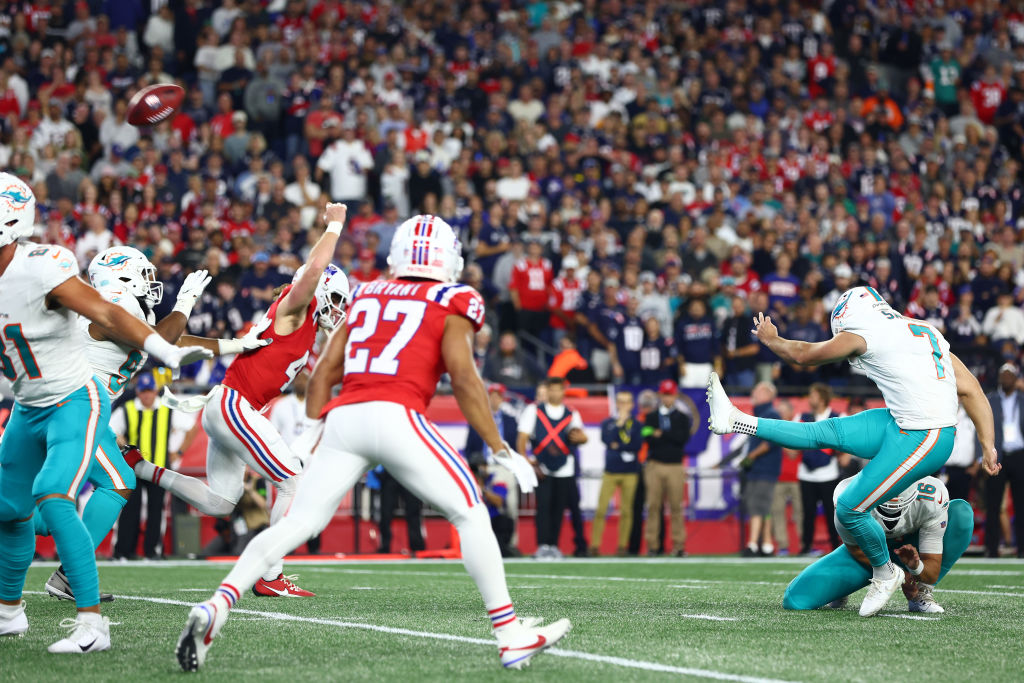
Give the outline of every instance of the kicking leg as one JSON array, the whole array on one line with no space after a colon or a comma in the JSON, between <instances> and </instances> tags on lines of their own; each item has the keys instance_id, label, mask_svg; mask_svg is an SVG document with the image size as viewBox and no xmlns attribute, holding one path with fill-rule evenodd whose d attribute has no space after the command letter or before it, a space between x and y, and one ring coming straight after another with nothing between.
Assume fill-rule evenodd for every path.
<instances>
[{"instance_id":1,"label":"kicking leg","mask_svg":"<svg viewBox=\"0 0 1024 683\"><path fill-rule=\"evenodd\" d=\"M791 610L813 610L847 596L869 584L871 570L854 558L844 544L805 568L787 587L783 599L783 608Z\"/></svg>"}]
</instances>

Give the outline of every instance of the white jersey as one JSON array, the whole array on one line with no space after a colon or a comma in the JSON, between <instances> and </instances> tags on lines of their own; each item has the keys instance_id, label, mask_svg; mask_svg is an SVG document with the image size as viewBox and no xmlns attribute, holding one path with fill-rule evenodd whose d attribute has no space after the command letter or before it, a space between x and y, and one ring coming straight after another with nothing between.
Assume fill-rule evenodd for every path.
<instances>
[{"instance_id":1,"label":"white jersey","mask_svg":"<svg viewBox=\"0 0 1024 683\"><path fill-rule=\"evenodd\" d=\"M936 429L955 425L957 421L958 394L949 344L938 330L929 323L906 318L894 310L869 288L859 287L845 293L832 316L832 331L835 336L844 331L856 334L865 340L867 349L863 355L850 359L850 364L863 372L877 385L894 419L902 429L917 430ZM868 297L867 301L849 301L853 297Z\"/></svg>"},{"instance_id":2,"label":"white jersey","mask_svg":"<svg viewBox=\"0 0 1024 683\"><path fill-rule=\"evenodd\" d=\"M89 332L90 321L82 318L79 326L81 334L86 343L88 359L92 371L108 391L112 400L120 396L126 386L137 371L144 366L148 358L148 353L130 346L107 340L99 341L93 338ZM135 296L126 289L117 285L109 285L98 289L101 296L109 302L119 305L134 316L152 325L154 316L151 312L147 315Z\"/></svg>"},{"instance_id":3,"label":"white jersey","mask_svg":"<svg viewBox=\"0 0 1024 683\"><path fill-rule=\"evenodd\" d=\"M92 377L83 341L77 329L78 314L64 308L48 310L45 297L57 286L78 275L78 264L74 255L62 246L18 243L12 260L0 278L0 342L0 362L5 379L10 382L15 400L22 405L40 407L53 405L85 385Z\"/></svg>"},{"instance_id":4,"label":"white jersey","mask_svg":"<svg viewBox=\"0 0 1024 683\"><path fill-rule=\"evenodd\" d=\"M931 476L923 478L911 485L917 489L917 498L902 513L894 526L890 529L882 519L876 507L871 510L871 516L883 526L887 540L899 539L915 532L918 532L918 551L922 554L941 554L943 550L943 537L947 527L949 499L948 491L941 480ZM834 525L845 544L856 545L854 538L836 516ZM843 480L836 486L833 497L835 502L854 477Z\"/></svg>"}]
</instances>

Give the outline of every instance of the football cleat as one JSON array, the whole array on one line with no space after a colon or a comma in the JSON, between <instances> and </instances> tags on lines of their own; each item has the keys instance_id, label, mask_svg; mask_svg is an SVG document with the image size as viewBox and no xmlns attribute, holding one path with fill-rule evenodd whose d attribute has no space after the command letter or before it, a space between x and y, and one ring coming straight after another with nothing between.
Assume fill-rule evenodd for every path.
<instances>
[{"instance_id":1,"label":"football cleat","mask_svg":"<svg viewBox=\"0 0 1024 683\"><path fill-rule=\"evenodd\" d=\"M284 576L283 574L279 574L277 578L270 581L260 578L253 587L252 591L255 595L273 597L281 596L302 597L314 597L315 593L308 591L297 586L292 582L298 579L297 575Z\"/></svg>"},{"instance_id":2,"label":"football cleat","mask_svg":"<svg viewBox=\"0 0 1024 683\"><path fill-rule=\"evenodd\" d=\"M74 601L75 599L73 592L62 565L51 575L45 586L46 592L50 595L60 600L65 600ZM114 595L100 592L100 602L112 602L114 599Z\"/></svg>"},{"instance_id":3,"label":"football cleat","mask_svg":"<svg viewBox=\"0 0 1024 683\"><path fill-rule=\"evenodd\" d=\"M935 601L933 595L933 586L919 582L917 585L917 593L914 599L908 599L908 610L911 612L924 613L944 613L944 608Z\"/></svg>"},{"instance_id":4,"label":"football cleat","mask_svg":"<svg viewBox=\"0 0 1024 683\"><path fill-rule=\"evenodd\" d=\"M60 627L71 630L69 635L49 646L47 651L54 653L80 654L108 650L111 646L109 631L109 619L94 612L79 612L74 620L69 618L60 621Z\"/></svg>"},{"instance_id":5,"label":"football cleat","mask_svg":"<svg viewBox=\"0 0 1024 683\"><path fill-rule=\"evenodd\" d=\"M25 611L25 602L21 601L19 605L0 605L0 636L11 635L23 635L28 629L28 623Z\"/></svg>"},{"instance_id":6,"label":"football cleat","mask_svg":"<svg viewBox=\"0 0 1024 683\"><path fill-rule=\"evenodd\" d=\"M186 625L179 637L175 650L176 658L183 671L190 672L197 672L204 662L212 641L219 633L228 616L229 609L223 601L210 600L194 606L190 612Z\"/></svg>"},{"instance_id":7,"label":"football cleat","mask_svg":"<svg viewBox=\"0 0 1024 683\"><path fill-rule=\"evenodd\" d=\"M735 418L740 412L732 403L726 394L717 374L713 371L708 378L706 394L709 410L708 426L712 432L722 435L739 431L743 433L752 434L755 432L746 425L738 425Z\"/></svg>"},{"instance_id":8,"label":"football cleat","mask_svg":"<svg viewBox=\"0 0 1024 683\"><path fill-rule=\"evenodd\" d=\"M503 668L521 669L529 664L533 656L554 645L566 635L571 630L571 622L567 619L562 619L543 627L525 627L517 629L515 633L508 636L498 636L500 658Z\"/></svg>"},{"instance_id":9,"label":"football cleat","mask_svg":"<svg viewBox=\"0 0 1024 683\"><path fill-rule=\"evenodd\" d=\"M868 592L860 606L859 613L861 617L871 617L878 613L888 602L892 596L900 587L904 579L904 571L898 570L893 572L892 577L888 579L881 579L871 578Z\"/></svg>"},{"instance_id":10,"label":"football cleat","mask_svg":"<svg viewBox=\"0 0 1024 683\"><path fill-rule=\"evenodd\" d=\"M144 459L138 447L134 445L126 445L121 448L122 455L127 465L133 469L134 469L137 464Z\"/></svg>"}]
</instances>

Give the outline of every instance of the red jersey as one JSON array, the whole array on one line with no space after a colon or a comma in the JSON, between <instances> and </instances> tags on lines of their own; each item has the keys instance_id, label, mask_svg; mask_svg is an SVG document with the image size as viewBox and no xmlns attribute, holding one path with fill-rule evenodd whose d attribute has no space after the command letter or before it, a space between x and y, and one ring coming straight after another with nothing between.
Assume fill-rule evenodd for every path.
<instances>
[{"instance_id":1,"label":"red jersey","mask_svg":"<svg viewBox=\"0 0 1024 683\"><path fill-rule=\"evenodd\" d=\"M353 291L346 324L348 334L342 388L338 396L325 406L321 416L338 406L376 401L397 403L420 413L425 412L441 376L446 370L441 352L441 342L447 317L452 314L467 318L478 331L483 325L485 310L482 298L471 285L398 279L359 284Z\"/></svg>"},{"instance_id":2,"label":"red jersey","mask_svg":"<svg viewBox=\"0 0 1024 683\"><path fill-rule=\"evenodd\" d=\"M577 279L562 276L557 278L552 282L548 305L550 310L562 312L571 319L575 314L582 289L582 285ZM557 329L566 329L566 323L556 315L552 315L550 319L551 327Z\"/></svg>"},{"instance_id":3,"label":"red jersey","mask_svg":"<svg viewBox=\"0 0 1024 683\"><path fill-rule=\"evenodd\" d=\"M222 384L239 392L257 411L261 410L269 401L286 390L298 373L304 369L316 338L317 325L314 319L316 305L315 298L308 306L305 318L301 326L289 334L283 335L274 332L272 323L259 337L263 339L272 339L273 343L265 347L244 353L236 357L227 370ZM266 315L272 322L275 318L278 306L285 295L292 288L289 284L271 306Z\"/></svg>"},{"instance_id":4,"label":"red jersey","mask_svg":"<svg viewBox=\"0 0 1024 683\"><path fill-rule=\"evenodd\" d=\"M998 81L990 83L978 81L972 84L970 93L972 101L979 119L986 124L991 124L996 111L1002 103L1006 93L1005 87Z\"/></svg>"},{"instance_id":5,"label":"red jersey","mask_svg":"<svg viewBox=\"0 0 1024 683\"><path fill-rule=\"evenodd\" d=\"M523 258L514 265L511 277L510 288L518 292L521 307L528 311L547 311L548 297L548 291L553 279L553 269L549 260L543 258L536 262Z\"/></svg>"}]
</instances>

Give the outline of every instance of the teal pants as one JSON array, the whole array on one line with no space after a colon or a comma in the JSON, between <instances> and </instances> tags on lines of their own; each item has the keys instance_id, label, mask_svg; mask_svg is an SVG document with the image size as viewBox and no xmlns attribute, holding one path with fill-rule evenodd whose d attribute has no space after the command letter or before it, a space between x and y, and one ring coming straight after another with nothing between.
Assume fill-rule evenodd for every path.
<instances>
[{"instance_id":1,"label":"teal pants","mask_svg":"<svg viewBox=\"0 0 1024 683\"><path fill-rule=\"evenodd\" d=\"M94 377L90 382L54 405L41 408L15 404L0 445L0 594L0 600L13 601L20 599L27 570L31 562L35 545L33 516L37 505L47 527L52 530L56 546L80 608L93 606L99 603L98 578L92 540L77 512L75 499L91 467L97 446L108 425L110 406L107 391Z\"/></svg>"},{"instance_id":2,"label":"teal pants","mask_svg":"<svg viewBox=\"0 0 1024 683\"><path fill-rule=\"evenodd\" d=\"M126 496L137 486L134 472L124 460L113 431L108 427L103 432L86 480L94 487L94 493L89 499L82 513L82 518L96 549L102 543L118 518L127 501ZM35 534L40 535L50 535L50 530L42 515L35 515Z\"/></svg>"},{"instance_id":3,"label":"teal pants","mask_svg":"<svg viewBox=\"0 0 1024 683\"><path fill-rule=\"evenodd\" d=\"M874 568L890 561L883 528L869 513L871 509L896 496L916 481L939 470L950 456L956 427L926 430L901 430L887 409L873 409L855 415L813 422L796 422L759 418L756 436L791 449L824 448L835 449L868 460L867 465L853 479L836 501L836 516L853 537Z\"/></svg>"},{"instance_id":4,"label":"teal pants","mask_svg":"<svg viewBox=\"0 0 1024 683\"><path fill-rule=\"evenodd\" d=\"M784 608L794 610L810 610L819 608L837 599L847 596L868 585L872 574L871 569L856 560L844 544L805 568L787 587L783 600ZM943 550L940 573L936 584L947 574L969 546L973 530L973 511L967 501L956 499L949 503L947 527L943 537ZM917 534L913 534L898 542L890 544L890 551L907 543L918 547ZM892 560L899 565L904 566L892 552Z\"/></svg>"}]
</instances>

